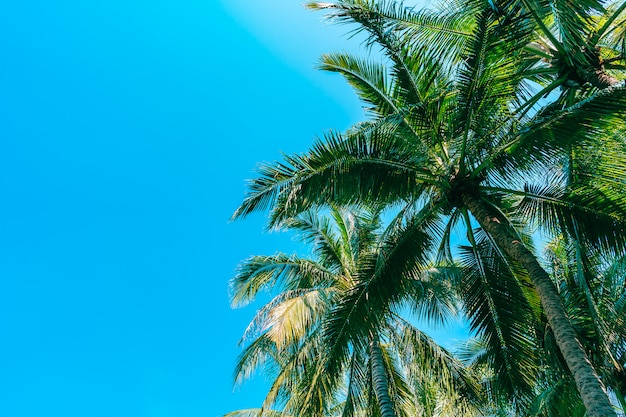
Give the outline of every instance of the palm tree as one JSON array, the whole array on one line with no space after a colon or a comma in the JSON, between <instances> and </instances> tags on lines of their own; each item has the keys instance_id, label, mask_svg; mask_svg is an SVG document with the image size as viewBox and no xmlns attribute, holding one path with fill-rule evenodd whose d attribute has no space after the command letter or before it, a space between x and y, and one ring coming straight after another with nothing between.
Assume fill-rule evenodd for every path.
<instances>
[{"instance_id":1,"label":"palm tree","mask_svg":"<svg viewBox=\"0 0 626 417\"><path fill-rule=\"evenodd\" d=\"M284 222L282 226L298 232L305 242L313 244L311 259L282 254L253 257L243 263L232 283L232 298L234 306L249 303L263 289L277 289L279 294L257 313L243 339L249 342L241 356L235 372L239 381L261 365L272 370L273 382L259 415L277 405L281 406L283 415L329 416L333 415L356 416L367 410L383 417L419 415L429 407L429 402L419 400L418 394L428 385L444 397L446 405L458 415L460 407L470 407L462 396L477 397L478 387L466 373L459 362L404 317L409 299L411 311L425 318L441 320L454 311L455 304L449 279L443 279L450 271L446 269L434 269L426 264L424 254L417 247L427 251L430 243L426 235L411 222L394 223L382 229L379 214L358 214L332 209L327 216L306 212Z\"/></svg>"},{"instance_id":2,"label":"palm tree","mask_svg":"<svg viewBox=\"0 0 626 417\"><path fill-rule=\"evenodd\" d=\"M615 259L603 252L583 253L575 241L567 241L561 237L555 239L548 244L546 250L551 276L558 288L574 327L579 337L606 386L612 393L616 403L622 410L626 410L626 374L625 367L626 331L624 309L626 293L624 256ZM544 360L547 365L544 386L545 390L535 402L547 409L545 415L577 415L574 411L577 406L580 411L581 404L570 376L566 372L559 355L547 354ZM545 337L545 344L554 344L552 333L547 331Z\"/></svg>"},{"instance_id":3,"label":"palm tree","mask_svg":"<svg viewBox=\"0 0 626 417\"><path fill-rule=\"evenodd\" d=\"M464 4L463 33L450 35L450 19L445 14L439 23L445 30L419 31L436 17L415 13L389 1L345 0L332 3L312 3L311 8L329 10L333 19L356 23L369 37L370 43L379 45L386 59L385 65L341 53L322 57L322 68L343 74L368 106L371 120L358 124L344 134L330 132L305 154L285 157L285 162L263 165L234 217L269 208L272 225L308 209L366 201L400 205L408 212L418 212L422 227L441 242L441 256L450 256L450 235L461 226L467 237L466 253L471 256L476 290L504 281L481 308L479 296L469 308L472 325L480 332L489 333L493 348L502 345L501 358L510 375L521 362L515 386L524 387L533 378L531 367L523 358L534 356L532 342L528 342L530 316L545 315L590 417L614 415L602 384L587 357L568 318L558 292L516 220L520 205L536 222L553 224L585 245L623 251L626 234L626 210L623 174L615 171L579 181L565 182L552 178L560 186L546 191L532 183L546 174L575 148L583 148L610 133L616 138L624 132L620 113L626 109L626 89L620 86L603 89L556 110L547 104L535 112L521 111L534 96L524 79L529 67L525 50L532 40L534 26L510 14L504 15L483 0ZM505 317L510 332L504 333L481 313L487 308L498 321ZM514 294L517 302L496 314L496 299ZM626 166L626 153L621 149L610 149L613 166ZM450 52L442 54L440 41L453 39ZM422 43L426 32L431 42ZM521 319L516 327L512 317Z\"/></svg>"},{"instance_id":4,"label":"palm tree","mask_svg":"<svg viewBox=\"0 0 626 417\"><path fill-rule=\"evenodd\" d=\"M624 320L625 270L624 258L612 259L605 253L595 253L591 256L582 255L574 240L567 242L562 237L553 239L546 247L547 270L558 289L568 314L579 337L614 400L615 405L624 412L625 394L624 351L626 344ZM575 383L555 345L554 337L544 318L542 339L536 341L545 347L540 359L542 365L535 388L536 393L533 401L516 415L550 417L585 417L586 410L576 389ZM457 351L459 358L477 374L481 374L487 383L492 376L493 364L485 354L484 340L470 339ZM511 398L500 399L487 389L491 401L487 406L494 410L505 411L505 416L516 410L510 406ZM486 414L494 414L487 407Z\"/></svg>"},{"instance_id":5,"label":"palm tree","mask_svg":"<svg viewBox=\"0 0 626 417\"><path fill-rule=\"evenodd\" d=\"M624 343L623 324L619 310L614 308L623 292L623 275L620 270L624 252L586 245L577 233L560 233L564 229L551 222L547 222L542 225L542 234L551 240L545 252L551 277L563 300L564 305L581 342L595 368L617 404L624 409L624 359L620 358ZM622 169L614 166L615 161L613 149L623 150L626 146L620 133L609 133L591 140L584 146L575 146L571 148L560 166L553 167L554 175L548 175L545 182L537 187L535 191L546 196L560 194L568 187L574 186L579 187L586 183L601 190L610 190L617 177L614 173ZM535 405L542 405L546 415L584 415L584 409L575 390L575 385L567 371L555 349L546 349L548 353L542 362L556 365L546 367L542 385L544 390L535 401ZM544 332L543 343L547 346L554 346L553 336L549 327ZM526 204L534 204L527 201L519 206L523 221L532 222L533 214L524 214ZM535 206L530 212L543 210Z\"/></svg>"}]
</instances>

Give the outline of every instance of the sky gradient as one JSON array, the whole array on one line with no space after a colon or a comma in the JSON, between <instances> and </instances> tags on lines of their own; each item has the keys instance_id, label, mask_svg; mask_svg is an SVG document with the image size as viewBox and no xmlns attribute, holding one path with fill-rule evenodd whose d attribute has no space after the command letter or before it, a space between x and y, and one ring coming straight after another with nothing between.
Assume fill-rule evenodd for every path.
<instances>
[{"instance_id":1,"label":"sky gradient","mask_svg":"<svg viewBox=\"0 0 626 417\"><path fill-rule=\"evenodd\" d=\"M343 130L363 117L358 101L339 76L318 72L314 67L319 54L359 46L345 41L346 28L323 25L321 15L304 10L299 1L252 2L245 0L110 0L106 2L24 0L5 4L0 15L0 57L0 193L0 416L5 417L112 417L216 417L234 409L258 406L264 395L260 378L232 392L232 370L239 350L237 343L255 309L230 310L227 283L239 262L249 256L290 250L290 236L264 233L262 215L233 223L228 220L243 197L245 179L251 178L258 162L276 160L284 153L304 152L315 137L330 129Z\"/></svg>"},{"instance_id":2,"label":"sky gradient","mask_svg":"<svg viewBox=\"0 0 626 417\"><path fill-rule=\"evenodd\" d=\"M229 218L243 196L244 184L258 162L276 160L282 152L302 151L326 128L343 129L360 116L359 105L339 78L316 72L313 65L321 52L332 47L318 16L305 10L295 1L274 2L267 10L248 10L245 2L191 1L28 1L4 4L0 20L0 101L1 169L0 264L0 412L3 417L58 416L217 416L233 409L258 405L260 383L247 384L233 394L231 373L238 350L237 342L254 310L231 311L228 302L227 282L240 260L257 253L272 253L291 244L288 236L263 234L261 217L229 224Z\"/></svg>"}]
</instances>

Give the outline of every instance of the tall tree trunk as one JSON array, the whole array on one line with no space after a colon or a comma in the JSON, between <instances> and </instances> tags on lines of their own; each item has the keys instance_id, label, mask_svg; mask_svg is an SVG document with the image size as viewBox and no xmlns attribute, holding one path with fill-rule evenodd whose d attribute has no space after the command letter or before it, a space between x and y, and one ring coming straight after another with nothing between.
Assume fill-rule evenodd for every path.
<instances>
[{"instance_id":1,"label":"tall tree trunk","mask_svg":"<svg viewBox=\"0 0 626 417\"><path fill-rule=\"evenodd\" d=\"M601 381L595 372L567 316L559 295L548 274L529 250L517 237L514 231L500 213L494 210L479 197L465 192L461 197L463 204L472 214L481 226L505 252L525 268L538 294L549 324L554 334L557 344L574 379L579 393L587 411L589 417L615 417L616 413L611 405L604 387Z\"/></svg>"},{"instance_id":2,"label":"tall tree trunk","mask_svg":"<svg viewBox=\"0 0 626 417\"><path fill-rule=\"evenodd\" d=\"M382 417L396 417L392 401L389 394L389 387L382 352L378 338L374 336L370 344L370 361L373 386L376 398L380 411Z\"/></svg>"}]
</instances>

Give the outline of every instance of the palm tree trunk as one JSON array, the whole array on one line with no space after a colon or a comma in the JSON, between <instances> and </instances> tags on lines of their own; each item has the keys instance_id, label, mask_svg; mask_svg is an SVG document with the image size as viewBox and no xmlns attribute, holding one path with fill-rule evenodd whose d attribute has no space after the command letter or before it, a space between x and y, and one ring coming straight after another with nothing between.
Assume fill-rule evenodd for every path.
<instances>
[{"instance_id":1,"label":"palm tree trunk","mask_svg":"<svg viewBox=\"0 0 626 417\"><path fill-rule=\"evenodd\" d=\"M584 73L584 79L590 83L590 84L599 89L604 89L612 87L617 85L622 82L618 79L613 77L606 73L603 66L594 70L586 71L578 71Z\"/></svg>"},{"instance_id":2,"label":"palm tree trunk","mask_svg":"<svg viewBox=\"0 0 626 417\"><path fill-rule=\"evenodd\" d=\"M373 387L380 411L382 417L396 417L392 402L389 393L389 389L382 352L378 338L374 336L370 344L370 359Z\"/></svg>"},{"instance_id":3,"label":"palm tree trunk","mask_svg":"<svg viewBox=\"0 0 626 417\"><path fill-rule=\"evenodd\" d=\"M554 334L557 344L574 379L579 393L587 411L589 417L615 417L616 413L611 405L604 387L587 357L566 314L559 295L548 274L529 250L517 237L514 231L500 213L494 210L479 197L465 192L461 197L463 204L472 214L481 226L507 254L525 268L538 294L549 324Z\"/></svg>"}]
</instances>

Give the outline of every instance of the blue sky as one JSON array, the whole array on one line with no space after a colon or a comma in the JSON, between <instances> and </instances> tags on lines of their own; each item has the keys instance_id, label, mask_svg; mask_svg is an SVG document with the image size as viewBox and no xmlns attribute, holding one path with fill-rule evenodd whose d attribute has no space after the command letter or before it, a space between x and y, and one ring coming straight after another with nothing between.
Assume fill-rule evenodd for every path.
<instances>
[{"instance_id":1,"label":"blue sky","mask_svg":"<svg viewBox=\"0 0 626 417\"><path fill-rule=\"evenodd\" d=\"M286 250L293 244L288 236L263 233L261 215L231 224L228 219L243 197L244 183L259 162L279 159L281 154L304 151L315 137L330 128L342 130L363 117L359 104L340 77L315 71L314 64L321 53L355 47L345 41L345 29L321 24L319 15L303 9L297 0L250 1L246 0L110 0L106 2L26 0L4 4L0 16L0 193L0 415L4 417L58 416L213 417L234 409L257 406L264 393L259 379L232 392L232 374L239 339L254 309L230 310L226 284L240 261L251 255Z\"/></svg>"}]
</instances>

